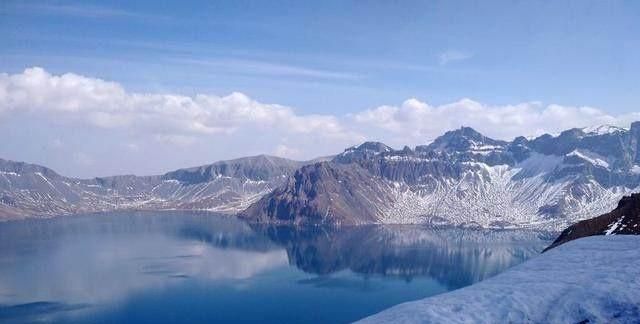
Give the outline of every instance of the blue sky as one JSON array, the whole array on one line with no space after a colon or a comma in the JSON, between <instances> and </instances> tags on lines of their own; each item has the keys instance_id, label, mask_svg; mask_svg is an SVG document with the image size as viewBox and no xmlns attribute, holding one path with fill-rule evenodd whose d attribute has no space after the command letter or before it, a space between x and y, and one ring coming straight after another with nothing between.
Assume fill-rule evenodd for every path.
<instances>
[{"instance_id":1,"label":"blue sky","mask_svg":"<svg viewBox=\"0 0 640 324\"><path fill-rule=\"evenodd\" d=\"M469 98L484 105L503 106L534 102L580 107L594 107L614 117L637 112L640 95L640 40L640 3L633 1L299 1L55 1L41 2L4 0L0 5L0 71L12 76L37 65L54 76L68 73L115 82L131 93L168 93L189 96L208 94L224 96L237 91L259 102L290 106L297 115L328 115L341 119L384 105L399 106L411 97L435 107ZM26 135L17 130L11 133L17 144L0 148L0 156L53 164L80 175L126 171L125 167L113 169L99 164L92 167L67 167L39 149ZM31 123L44 138L57 137L73 138L68 132L92 137L103 130L87 130L74 124L53 125L49 117L17 114L4 119L4 123ZM247 150L225 150L143 169L142 165L131 169L137 172L166 170L182 163L203 163L210 160L261 152L261 146ZM365 139L384 140L399 145L401 139L386 137L383 132L366 132L359 130L359 135L316 151L299 151L289 157L305 158L333 152L343 145ZM270 154L286 135L278 134L263 152ZM56 127L64 129L63 133L51 134ZM541 129L523 129L536 134ZM418 142L408 136L407 144ZM117 130L119 137L127 131Z\"/></svg>"}]
</instances>

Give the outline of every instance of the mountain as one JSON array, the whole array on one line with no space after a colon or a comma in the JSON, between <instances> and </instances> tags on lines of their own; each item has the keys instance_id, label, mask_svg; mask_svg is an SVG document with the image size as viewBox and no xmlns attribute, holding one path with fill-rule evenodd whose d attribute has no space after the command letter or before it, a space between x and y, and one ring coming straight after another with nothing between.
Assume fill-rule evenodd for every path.
<instances>
[{"instance_id":1,"label":"mountain","mask_svg":"<svg viewBox=\"0 0 640 324\"><path fill-rule=\"evenodd\" d=\"M349 148L330 161L301 168L284 184L249 207L240 216L253 222L276 222L311 223L337 222L343 224L382 223L427 223L489 227L532 227L559 230L576 221L598 215L612 209L622 196L638 190L640 186L640 122L634 122L629 129L606 126L567 130L555 136L546 134L533 139L519 137L511 141L493 140L468 127L447 132L429 144L395 150L382 143L370 142Z\"/></svg>"},{"instance_id":2,"label":"mountain","mask_svg":"<svg viewBox=\"0 0 640 324\"><path fill-rule=\"evenodd\" d=\"M591 219L584 220L572 225L563 231L559 236L545 251L570 241L583 237L601 235L614 235L618 234L625 235L640 235L640 194L631 194L633 195L623 197L619 202L617 207L610 212Z\"/></svg>"},{"instance_id":3,"label":"mountain","mask_svg":"<svg viewBox=\"0 0 640 324\"><path fill-rule=\"evenodd\" d=\"M50 169L37 165L0 159L0 219L18 218L38 216L42 217L66 214L124 209L206 209L226 213L234 213L244 209L257 199L285 182L294 171L306 163L271 156L261 155L214 163L197 167L173 171L162 175L148 176L127 175L87 179L76 179L62 176Z\"/></svg>"},{"instance_id":4,"label":"mountain","mask_svg":"<svg viewBox=\"0 0 640 324\"><path fill-rule=\"evenodd\" d=\"M295 172L286 183L261 199L246 210L243 215L247 218L254 217L249 220L256 222L277 223L309 223L342 224L370 224L376 222L379 210L382 206L392 207L386 203L394 201L388 183L378 178L372 178L368 171L356 164L338 164L327 162L320 162L310 165L304 166Z\"/></svg>"},{"instance_id":5,"label":"mountain","mask_svg":"<svg viewBox=\"0 0 640 324\"><path fill-rule=\"evenodd\" d=\"M623 195L638 191L640 187L640 122L634 122L629 129L608 126L569 129L555 136L546 134L532 139L518 137L511 141L494 140L468 127L449 131L428 144L397 150L378 142L367 142L347 149L336 156L301 162L263 155L232 160L150 176L126 175L88 179L68 178L42 166L0 159L0 219L49 216L111 210L203 209L232 214L241 211L240 217L256 223L370 224L374 223L450 225L480 227L530 227L560 230L573 223L608 212Z\"/></svg>"}]
</instances>

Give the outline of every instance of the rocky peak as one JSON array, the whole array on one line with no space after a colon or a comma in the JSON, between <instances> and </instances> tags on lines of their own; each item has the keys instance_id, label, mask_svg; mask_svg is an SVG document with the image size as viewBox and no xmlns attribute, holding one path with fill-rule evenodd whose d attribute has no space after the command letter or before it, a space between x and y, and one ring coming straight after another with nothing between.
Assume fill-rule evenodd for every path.
<instances>
[{"instance_id":1,"label":"rocky peak","mask_svg":"<svg viewBox=\"0 0 640 324\"><path fill-rule=\"evenodd\" d=\"M52 177L60 177L56 172L48 168L39 165L22 162L11 161L11 160L0 159L0 171L4 172L20 174L33 174L37 173Z\"/></svg>"},{"instance_id":2,"label":"rocky peak","mask_svg":"<svg viewBox=\"0 0 640 324\"><path fill-rule=\"evenodd\" d=\"M380 142L368 141L356 146L351 147L346 149L343 153L337 155L334 159L335 162L342 163L349 163L365 159L368 159L377 155L384 153L392 152L394 150L392 148Z\"/></svg>"},{"instance_id":3,"label":"rocky peak","mask_svg":"<svg viewBox=\"0 0 640 324\"><path fill-rule=\"evenodd\" d=\"M447 132L443 135L435 139L434 142L427 146L427 150L454 152L459 152L479 150L482 151L503 148L508 142L493 139L485 136L470 127L462 127L456 130Z\"/></svg>"}]
</instances>

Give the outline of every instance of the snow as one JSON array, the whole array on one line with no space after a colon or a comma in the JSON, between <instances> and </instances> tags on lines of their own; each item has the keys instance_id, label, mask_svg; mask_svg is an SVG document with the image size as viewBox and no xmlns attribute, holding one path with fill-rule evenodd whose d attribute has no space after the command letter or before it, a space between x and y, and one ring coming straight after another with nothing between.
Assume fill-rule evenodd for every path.
<instances>
[{"instance_id":1,"label":"snow","mask_svg":"<svg viewBox=\"0 0 640 324\"><path fill-rule=\"evenodd\" d=\"M618 132L628 131L626 129L615 126L609 125L598 125L600 126L595 126L583 128L582 131L586 134L593 136L611 134Z\"/></svg>"},{"instance_id":2,"label":"snow","mask_svg":"<svg viewBox=\"0 0 640 324\"><path fill-rule=\"evenodd\" d=\"M178 180L174 179L169 179L167 180L163 180L164 183L179 184L180 182Z\"/></svg>"},{"instance_id":3,"label":"snow","mask_svg":"<svg viewBox=\"0 0 640 324\"><path fill-rule=\"evenodd\" d=\"M434 159L416 157L414 156L393 155L387 155L389 156L384 156L384 160L391 161L413 162L419 162L417 163L423 162L427 162L434 161Z\"/></svg>"},{"instance_id":4,"label":"snow","mask_svg":"<svg viewBox=\"0 0 640 324\"><path fill-rule=\"evenodd\" d=\"M575 150L567 154L567 156L576 156L590 163L595 166L598 166L609 169L609 164L604 157L601 156L595 153L585 150Z\"/></svg>"},{"instance_id":5,"label":"snow","mask_svg":"<svg viewBox=\"0 0 640 324\"><path fill-rule=\"evenodd\" d=\"M617 221L609 225L607 230L606 230L604 234L607 235L613 235L618 227L621 225L623 220L624 220L624 216L621 216Z\"/></svg>"},{"instance_id":6,"label":"snow","mask_svg":"<svg viewBox=\"0 0 640 324\"><path fill-rule=\"evenodd\" d=\"M633 165L631 169L630 168L631 173L638 174L640 174L640 166L636 165Z\"/></svg>"},{"instance_id":7,"label":"snow","mask_svg":"<svg viewBox=\"0 0 640 324\"><path fill-rule=\"evenodd\" d=\"M55 187L43 174L39 172L35 172L35 174L41 178L46 183L51 187L55 189Z\"/></svg>"},{"instance_id":8,"label":"snow","mask_svg":"<svg viewBox=\"0 0 640 324\"><path fill-rule=\"evenodd\" d=\"M564 244L491 278L474 285L448 293L398 305L362 320L361 323L576 323L580 322L599 323L637 323L640 316L640 242L640 236L619 235L615 236L597 236L584 238Z\"/></svg>"}]
</instances>

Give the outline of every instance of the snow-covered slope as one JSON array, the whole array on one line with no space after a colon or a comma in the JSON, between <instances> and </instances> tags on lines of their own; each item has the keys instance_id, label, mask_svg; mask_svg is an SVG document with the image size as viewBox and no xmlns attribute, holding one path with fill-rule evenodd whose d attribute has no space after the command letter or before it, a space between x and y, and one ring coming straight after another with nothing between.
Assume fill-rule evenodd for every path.
<instances>
[{"instance_id":1,"label":"snow-covered slope","mask_svg":"<svg viewBox=\"0 0 640 324\"><path fill-rule=\"evenodd\" d=\"M219 162L194 168L182 169L156 176L138 176L128 175L89 179L76 179L62 176L50 169L36 165L0 159L0 219L18 218L35 216L44 217L83 212L102 211L121 209L204 209L226 213L234 213L243 209L284 182L293 171L305 163L263 155Z\"/></svg>"},{"instance_id":2,"label":"snow-covered slope","mask_svg":"<svg viewBox=\"0 0 640 324\"><path fill-rule=\"evenodd\" d=\"M364 319L359 323L638 323L640 319L640 245L640 236L600 236L584 238L564 244L494 277L468 287L441 295L399 305Z\"/></svg>"}]
</instances>

